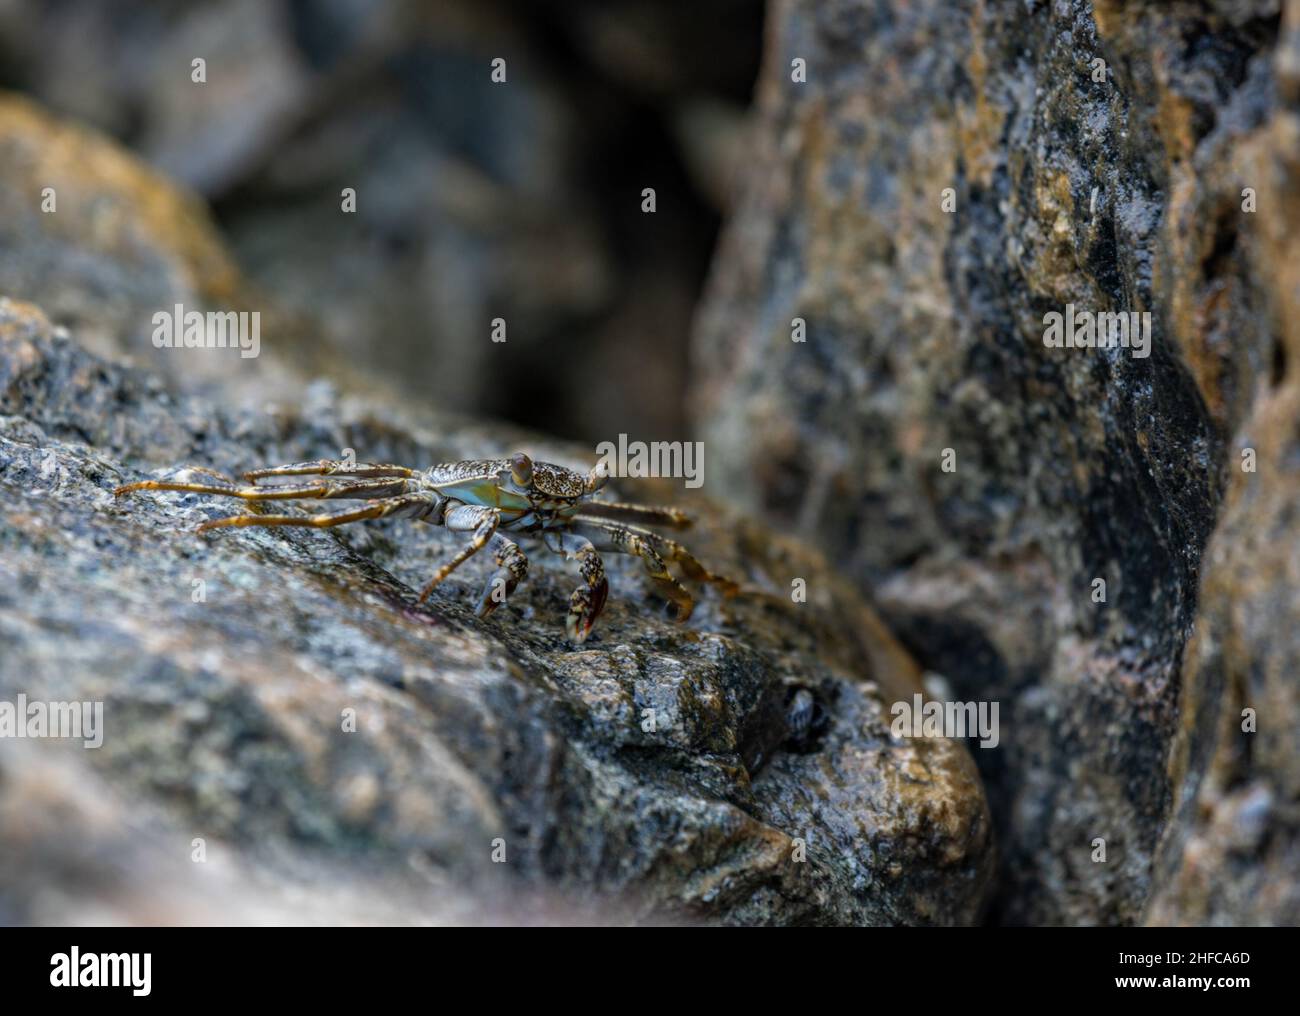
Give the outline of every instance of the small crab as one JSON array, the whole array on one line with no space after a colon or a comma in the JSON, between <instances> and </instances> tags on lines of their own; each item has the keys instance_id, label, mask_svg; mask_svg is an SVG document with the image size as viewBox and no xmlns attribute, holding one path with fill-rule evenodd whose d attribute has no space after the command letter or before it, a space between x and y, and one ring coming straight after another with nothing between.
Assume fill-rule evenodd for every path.
<instances>
[{"instance_id":1,"label":"small crab","mask_svg":"<svg viewBox=\"0 0 1300 1016\"><path fill-rule=\"evenodd\" d=\"M738 591L736 584L705 569L681 544L628 522L637 522L681 528L691 525L689 517L676 509L592 500L608 479L600 466L584 474L516 452L508 459L463 461L436 465L424 472L400 466L324 460L292 464L246 472L243 486L212 470L192 468L201 480L147 480L116 487L115 496L138 490L169 490L231 496L250 501L309 499L363 499L365 505L317 515L237 515L203 523L198 532L221 527L268 526L330 527L382 517L412 518L472 535L469 543L437 571L419 595L422 603L451 572L485 546L494 552L497 569L487 582L475 608L480 617L489 615L527 575L528 561L517 544L504 533L520 533L538 537L552 550L578 562L583 582L570 596L565 630L578 644L585 640L606 602L608 585L598 549L636 555L680 622L691 616L695 599L668 570L666 561L675 562L689 578L716 583L728 596ZM304 482L258 484L269 477L321 477Z\"/></svg>"}]
</instances>

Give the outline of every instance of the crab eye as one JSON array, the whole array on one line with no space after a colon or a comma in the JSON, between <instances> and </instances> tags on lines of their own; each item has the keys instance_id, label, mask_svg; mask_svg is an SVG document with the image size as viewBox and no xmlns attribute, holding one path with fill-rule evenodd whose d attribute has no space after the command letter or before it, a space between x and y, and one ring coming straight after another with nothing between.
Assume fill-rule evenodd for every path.
<instances>
[{"instance_id":1,"label":"crab eye","mask_svg":"<svg viewBox=\"0 0 1300 1016\"><path fill-rule=\"evenodd\" d=\"M533 462L528 456L520 451L511 456L510 465L512 478L519 487L527 487L531 485L533 476Z\"/></svg>"}]
</instances>

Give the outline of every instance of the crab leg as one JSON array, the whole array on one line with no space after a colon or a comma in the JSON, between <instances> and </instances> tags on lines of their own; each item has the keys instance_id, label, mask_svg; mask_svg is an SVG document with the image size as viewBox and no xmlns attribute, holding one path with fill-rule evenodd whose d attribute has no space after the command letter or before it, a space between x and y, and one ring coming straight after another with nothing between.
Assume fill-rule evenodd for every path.
<instances>
[{"instance_id":1,"label":"crab leg","mask_svg":"<svg viewBox=\"0 0 1300 1016\"><path fill-rule=\"evenodd\" d=\"M461 564L489 543L496 531L500 516L496 509L464 505L460 505L445 512L444 524L449 530L465 532L472 531L473 535L470 543L440 568L422 591L419 600L423 603L436 587Z\"/></svg>"},{"instance_id":2,"label":"crab leg","mask_svg":"<svg viewBox=\"0 0 1300 1016\"><path fill-rule=\"evenodd\" d=\"M496 531L487 544L495 553L495 558L498 568L486 583L476 607L476 614L480 617L486 617L508 598L520 582L526 578L528 570L528 561L518 544Z\"/></svg>"},{"instance_id":3,"label":"crab leg","mask_svg":"<svg viewBox=\"0 0 1300 1016\"><path fill-rule=\"evenodd\" d=\"M402 478L358 480L320 480L309 483L259 486L242 486L205 469L206 474L212 478L202 483L171 480L145 480L117 487L114 492L115 496L139 490L166 490L230 496L252 501L312 498L318 499L390 497L409 493L410 482Z\"/></svg>"},{"instance_id":4,"label":"crab leg","mask_svg":"<svg viewBox=\"0 0 1300 1016\"><path fill-rule=\"evenodd\" d=\"M585 505L582 512L574 517L575 529L589 534L598 547L602 545L602 537L607 545L601 549L614 549L626 553L636 553L629 548L633 537L652 548L663 557L678 564L689 578L714 584L727 596L737 595L741 587L732 580L709 571L690 552L683 544L654 532L639 527L587 517Z\"/></svg>"},{"instance_id":5,"label":"crab leg","mask_svg":"<svg viewBox=\"0 0 1300 1016\"><path fill-rule=\"evenodd\" d=\"M590 538L597 548L640 556L647 573L660 592L674 606L674 619L682 623L689 618L694 608L694 597L667 570L665 559L676 562L688 577L717 584L726 595L734 595L740 588L735 582L710 572L680 543L641 528L577 515L573 522L573 530Z\"/></svg>"},{"instance_id":6,"label":"crab leg","mask_svg":"<svg viewBox=\"0 0 1300 1016\"><path fill-rule=\"evenodd\" d=\"M347 524L352 522L382 518L390 516L405 517L420 517L437 507L438 500L435 494L408 494L399 497L383 498L368 502L366 506L310 516L284 515L239 515L203 523L198 529L200 533L221 527L294 526L325 528Z\"/></svg>"},{"instance_id":7,"label":"crab leg","mask_svg":"<svg viewBox=\"0 0 1300 1016\"><path fill-rule=\"evenodd\" d=\"M571 593L566 623L568 637L579 644L584 641L604 607L608 592L608 584L603 563L594 545L587 538L576 533L560 533L556 537L557 549L569 559L578 561L584 584Z\"/></svg>"},{"instance_id":8,"label":"crab leg","mask_svg":"<svg viewBox=\"0 0 1300 1016\"><path fill-rule=\"evenodd\" d=\"M406 467L388 464L348 463L341 460L315 460L272 467L249 471L243 474L244 479L253 482L259 479L276 476L326 475L357 477L413 477L417 471Z\"/></svg>"},{"instance_id":9,"label":"crab leg","mask_svg":"<svg viewBox=\"0 0 1300 1016\"><path fill-rule=\"evenodd\" d=\"M674 620L686 621L694 609L694 599L688 590L672 576L652 540L655 534L629 526L576 517L573 528L576 532L591 539L598 548L640 557L647 573L659 591L672 604Z\"/></svg>"},{"instance_id":10,"label":"crab leg","mask_svg":"<svg viewBox=\"0 0 1300 1016\"><path fill-rule=\"evenodd\" d=\"M677 509L667 507L649 506L629 503L592 501L583 504L581 511L583 516L626 522L659 525L682 529L690 527L693 521L689 515Z\"/></svg>"}]
</instances>

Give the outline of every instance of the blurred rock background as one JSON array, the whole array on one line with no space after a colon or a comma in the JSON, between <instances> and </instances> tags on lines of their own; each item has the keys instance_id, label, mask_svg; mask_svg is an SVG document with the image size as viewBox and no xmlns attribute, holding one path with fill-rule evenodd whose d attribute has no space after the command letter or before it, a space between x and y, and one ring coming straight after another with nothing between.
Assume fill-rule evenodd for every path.
<instances>
[{"instance_id":1,"label":"blurred rock background","mask_svg":"<svg viewBox=\"0 0 1300 1016\"><path fill-rule=\"evenodd\" d=\"M374 372L414 400L455 410L485 412L590 443L628 432L650 441L683 437L689 326L726 202L761 49L763 5L755 0L712 0L687 6L632 0L225 0L148 3L0 1L0 87L21 91L48 109L102 130L205 199L253 287L275 294L275 310L309 320L301 354L314 367L332 359L341 374ZM104 329L102 308L93 322L77 306L111 286L100 276L79 287L52 279L13 224L32 208L26 192L19 208L7 208L7 251L26 249L22 265L0 265L0 291L39 301L57 320L91 335ZM148 351L149 319L125 306L107 339L129 352ZM494 317L507 321L507 345L489 341ZM641 213L642 188L657 189L657 213ZM191 60L206 60L206 85L191 84ZM357 214L339 211L346 187L357 191ZM491 62L506 60L506 84L491 82ZM195 274L210 289L211 270Z\"/></svg>"}]
</instances>

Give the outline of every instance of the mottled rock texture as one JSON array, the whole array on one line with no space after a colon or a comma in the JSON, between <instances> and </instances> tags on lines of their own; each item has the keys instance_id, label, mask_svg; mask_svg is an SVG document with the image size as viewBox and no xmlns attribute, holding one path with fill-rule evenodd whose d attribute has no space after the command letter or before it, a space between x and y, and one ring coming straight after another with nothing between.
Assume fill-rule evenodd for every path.
<instances>
[{"instance_id":1,"label":"mottled rock texture","mask_svg":"<svg viewBox=\"0 0 1300 1016\"><path fill-rule=\"evenodd\" d=\"M958 696L1002 702L1002 745L978 752L1003 850L996 918L1013 923L1297 922L1296 560L1297 160L1300 156L1300 5L1275 3L897 2L778 0L771 12L757 152L741 208L729 229L696 334L695 414L730 487L843 562L924 664L950 678ZM1151 313L1153 353L1044 347L1044 314L1077 309ZM1258 709L1259 733L1242 734L1240 710ZM1242 472L1244 447L1258 451L1257 471ZM806 61L806 83L791 81L794 60ZM1093 861L1094 839L1106 840L1106 863ZM805 321L806 341L792 342L793 319Z\"/></svg>"},{"instance_id":2,"label":"mottled rock texture","mask_svg":"<svg viewBox=\"0 0 1300 1016\"><path fill-rule=\"evenodd\" d=\"M327 531L247 528L198 537L195 525L233 512L231 501L171 492L112 497L114 485L194 463L233 473L262 464L334 456L347 447L372 460L427 464L524 448L540 458L582 464L582 451L517 431L340 397L322 383L291 409L241 413L164 385L154 375L92 356L32 305L3 299L0 318L0 697L104 702L104 745L0 743L0 846L15 862L0 868L0 918L10 921L117 920L655 920L739 923L969 923L978 919L995 863L988 810L971 756L955 741L892 738L887 705L919 688L918 668L822 558L715 503L683 502L701 517L688 542L709 565L738 577L747 589L729 600L706 590L689 625L674 625L646 594L638 563L609 556L612 599L594 634L579 648L564 639L562 617L576 572L533 543L529 579L488 621L471 614L485 563L467 563L422 607L416 591L462 540L436 527L401 521ZM815 696L818 719L803 733L787 721L789 699L801 688ZM622 496L673 496L673 488L621 484ZM221 861L211 869L190 861L197 838ZM795 575L814 590L805 604L789 596Z\"/></svg>"}]
</instances>

